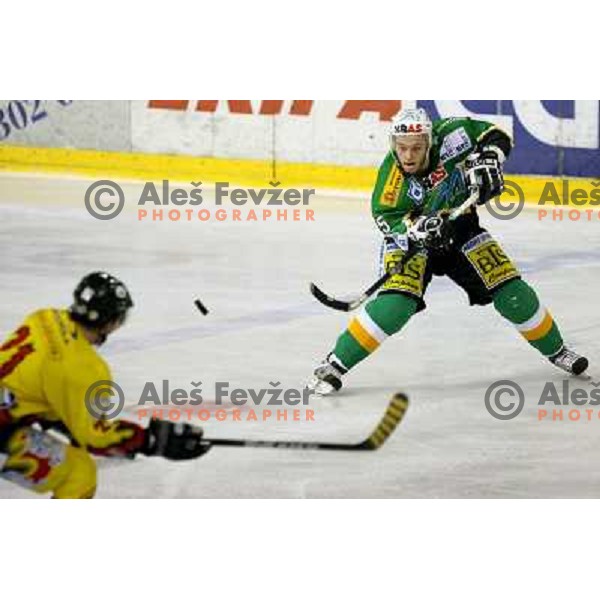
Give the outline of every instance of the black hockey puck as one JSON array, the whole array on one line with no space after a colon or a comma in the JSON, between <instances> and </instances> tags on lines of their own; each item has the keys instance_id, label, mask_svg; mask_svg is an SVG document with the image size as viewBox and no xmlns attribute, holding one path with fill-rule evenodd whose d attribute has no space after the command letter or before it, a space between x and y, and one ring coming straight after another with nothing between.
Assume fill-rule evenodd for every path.
<instances>
[{"instance_id":1,"label":"black hockey puck","mask_svg":"<svg viewBox=\"0 0 600 600\"><path fill-rule=\"evenodd\" d=\"M208 314L208 310L204 305L199 299L195 299L194 304L195 302L195 305L198 309L203 315L207 315Z\"/></svg>"}]
</instances>

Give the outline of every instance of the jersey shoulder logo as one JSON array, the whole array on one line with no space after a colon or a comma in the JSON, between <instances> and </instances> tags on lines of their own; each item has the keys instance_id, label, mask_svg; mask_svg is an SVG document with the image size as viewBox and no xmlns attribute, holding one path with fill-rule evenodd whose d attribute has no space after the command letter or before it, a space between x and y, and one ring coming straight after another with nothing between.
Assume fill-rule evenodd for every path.
<instances>
[{"instance_id":1,"label":"jersey shoulder logo","mask_svg":"<svg viewBox=\"0 0 600 600\"><path fill-rule=\"evenodd\" d=\"M471 149L473 145L464 127L461 127L445 136L440 151L440 160L444 163Z\"/></svg>"},{"instance_id":2,"label":"jersey shoulder logo","mask_svg":"<svg viewBox=\"0 0 600 600\"><path fill-rule=\"evenodd\" d=\"M400 190L404 180L402 173L396 164L394 164L391 169L386 180L380 200L380 204L392 208L397 206L400 196Z\"/></svg>"}]
</instances>

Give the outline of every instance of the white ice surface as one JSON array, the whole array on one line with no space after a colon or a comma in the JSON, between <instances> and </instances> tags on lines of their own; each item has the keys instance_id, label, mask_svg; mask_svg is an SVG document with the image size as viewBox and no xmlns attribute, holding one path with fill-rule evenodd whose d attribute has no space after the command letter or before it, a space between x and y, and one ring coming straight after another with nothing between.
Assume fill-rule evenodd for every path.
<instances>
[{"instance_id":1,"label":"white ice surface","mask_svg":"<svg viewBox=\"0 0 600 600\"><path fill-rule=\"evenodd\" d=\"M103 352L133 406L145 382L171 379L172 385L189 389L191 381L202 380L206 399L215 381L230 380L233 387L263 387L276 380L286 387L301 386L347 324L348 316L322 307L308 293L308 283L315 279L325 290L341 295L361 290L374 279L379 236L371 221L367 198L317 197L311 206L317 215L315 223L247 222L139 223L130 205L115 221L103 222L91 218L83 207L83 193L90 181L5 174L0 176L0 241L2 280L0 332L9 333L26 313L41 306L66 305L75 282L88 271L102 269L118 274L130 286L137 308L127 327L109 340ZM600 418L590 422L537 422L537 401L545 381L561 382L562 376L533 351L491 308L470 308L462 291L446 280L435 279L427 295L428 309L347 377L345 390L334 399L313 403L315 423L241 423L209 421L205 426L207 436L358 441L369 433L395 390L407 391L412 405L399 429L381 450L373 453L335 453L286 450L216 448L201 460L176 464L157 459L141 459L130 462L99 460L99 497L245 497L450 497L599 497ZM600 294L600 222L538 222L535 212L525 211L517 220L504 222L482 217L553 312L570 344L589 355L594 370L600 357L598 298ZM484 390L497 379L514 379L526 390L527 406L517 419L505 423L492 418L484 408ZM32 497L12 484L0 481L0 497ZM192 304L197 295L211 312L204 318ZM139 184L124 184L128 198L139 194Z\"/></svg>"}]
</instances>

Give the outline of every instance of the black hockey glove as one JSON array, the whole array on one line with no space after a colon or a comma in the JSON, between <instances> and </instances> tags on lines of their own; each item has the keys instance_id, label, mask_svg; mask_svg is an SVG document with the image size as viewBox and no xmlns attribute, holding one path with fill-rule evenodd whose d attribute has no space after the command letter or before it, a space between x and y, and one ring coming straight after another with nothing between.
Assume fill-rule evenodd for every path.
<instances>
[{"instance_id":1,"label":"black hockey glove","mask_svg":"<svg viewBox=\"0 0 600 600\"><path fill-rule=\"evenodd\" d=\"M416 219L407 231L408 238L411 243L418 247L433 250L443 250L448 248L452 243L452 229L448 214L435 214L437 215L423 216Z\"/></svg>"},{"instance_id":2,"label":"black hockey glove","mask_svg":"<svg viewBox=\"0 0 600 600\"><path fill-rule=\"evenodd\" d=\"M146 432L147 432L146 442L141 452L148 456L160 456L172 460L184 460L193 459L201 456L210 450L212 444L202 440L203 434L202 428L182 423L174 423L157 419L152 419Z\"/></svg>"},{"instance_id":3,"label":"black hockey glove","mask_svg":"<svg viewBox=\"0 0 600 600\"><path fill-rule=\"evenodd\" d=\"M477 204L482 205L501 194L504 188L503 172L501 160L497 152L491 149L484 149L480 152L476 152L468 156L464 163L466 184L469 189L477 188L479 191L479 198Z\"/></svg>"}]
</instances>

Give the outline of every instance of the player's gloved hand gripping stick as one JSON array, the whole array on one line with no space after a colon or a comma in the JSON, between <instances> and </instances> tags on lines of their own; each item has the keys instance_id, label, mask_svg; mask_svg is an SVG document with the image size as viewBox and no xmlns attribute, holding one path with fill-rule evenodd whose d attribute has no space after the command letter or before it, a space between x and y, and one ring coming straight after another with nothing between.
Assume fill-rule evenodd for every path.
<instances>
[{"instance_id":1,"label":"player's gloved hand gripping stick","mask_svg":"<svg viewBox=\"0 0 600 600\"><path fill-rule=\"evenodd\" d=\"M320 289L313 283L310 284L310 291L317 300L326 306L339 311L350 312L361 306L367 299L387 282L392 277L397 274L402 272L405 266L423 247L422 245L413 243L397 265L388 271L361 294L354 299L346 300L337 299L327 294ZM448 217L448 221L454 221L479 201L479 188L472 188L472 192L468 199L460 206L453 210Z\"/></svg>"}]
</instances>

